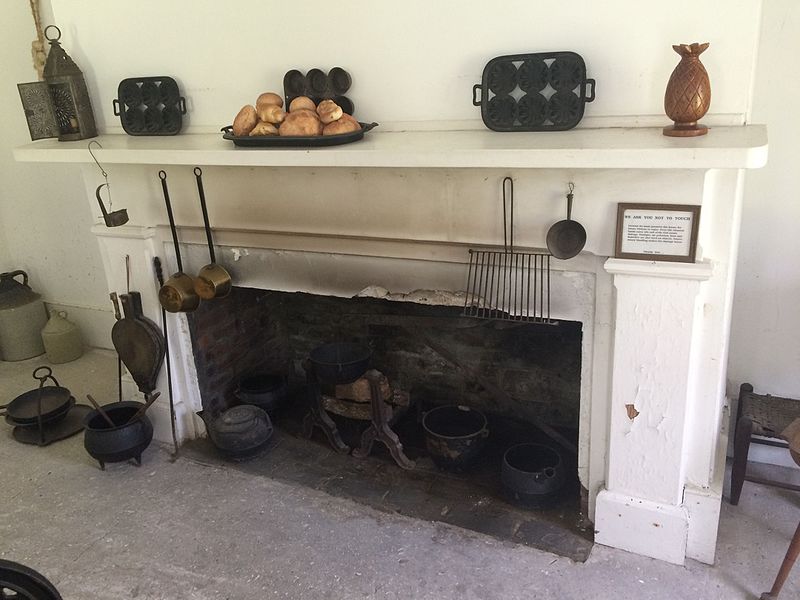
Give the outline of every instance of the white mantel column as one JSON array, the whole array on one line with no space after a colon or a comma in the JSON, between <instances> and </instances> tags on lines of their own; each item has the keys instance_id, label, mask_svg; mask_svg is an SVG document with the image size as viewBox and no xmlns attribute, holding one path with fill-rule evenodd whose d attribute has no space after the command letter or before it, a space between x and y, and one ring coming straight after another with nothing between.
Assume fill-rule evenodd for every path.
<instances>
[{"instance_id":1,"label":"white mantel column","mask_svg":"<svg viewBox=\"0 0 800 600\"><path fill-rule=\"evenodd\" d=\"M606 487L597 497L595 525L596 542L683 565L686 553L689 516L683 505L688 439L686 428L690 391L690 362L696 337L697 298L701 283L711 277L712 269L708 263L689 264L609 259L604 268L613 275L616 291L608 465Z\"/></svg>"}]
</instances>

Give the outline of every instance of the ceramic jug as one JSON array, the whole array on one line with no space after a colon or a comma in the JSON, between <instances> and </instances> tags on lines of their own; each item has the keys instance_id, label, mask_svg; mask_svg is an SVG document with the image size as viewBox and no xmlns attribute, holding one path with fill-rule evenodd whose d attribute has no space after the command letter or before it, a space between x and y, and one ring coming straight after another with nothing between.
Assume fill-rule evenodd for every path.
<instances>
[{"instance_id":1,"label":"ceramic jug","mask_svg":"<svg viewBox=\"0 0 800 600\"><path fill-rule=\"evenodd\" d=\"M53 311L47 323L41 332L42 339L49 362L55 364L68 362L78 359L83 353L83 345L82 338L79 328L73 323L67 319L67 313L63 311Z\"/></svg>"},{"instance_id":2,"label":"ceramic jug","mask_svg":"<svg viewBox=\"0 0 800 600\"><path fill-rule=\"evenodd\" d=\"M22 269L0 274L0 359L7 361L18 361L41 355L46 351L40 334L47 321L47 313L41 297L28 286L28 275ZM21 283L15 278L22 276Z\"/></svg>"}]
</instances>

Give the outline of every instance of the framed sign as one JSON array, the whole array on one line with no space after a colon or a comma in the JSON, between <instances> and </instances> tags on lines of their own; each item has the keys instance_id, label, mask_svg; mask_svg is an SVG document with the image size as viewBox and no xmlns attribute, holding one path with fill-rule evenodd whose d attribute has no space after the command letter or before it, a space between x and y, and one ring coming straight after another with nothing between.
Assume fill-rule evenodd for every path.
<instances>
[{"instance_id":1,"label":"framed sign","mask_svg":"<svg viewBox=\"0 0 800 600\"><path fill-rule=\"evenodd\" d=\"M623 258L661 261L694 262L695 258L700 214L700 206L690 205L619 203L618 208L615 253L615 258Z\"/></svg>"}]
</instances>

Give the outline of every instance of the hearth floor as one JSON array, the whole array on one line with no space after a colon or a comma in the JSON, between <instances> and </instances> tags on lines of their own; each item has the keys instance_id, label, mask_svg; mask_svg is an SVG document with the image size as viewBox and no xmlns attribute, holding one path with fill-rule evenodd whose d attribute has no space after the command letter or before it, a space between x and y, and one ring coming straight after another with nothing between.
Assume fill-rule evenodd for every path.
<instances>
[{"instance_id":1,"label":"hearth floor","mask_svg":"<svg viewBox=\"0 0 800 600\"><path fill-rule=\"evenodd\" d=\"M47 575L66 600L105 600L123 598L158 600L370 599L393 600L528 600L534 598L566 600L634 598L638 600L672 600L679 598L723 600L751 599L768 590L797 524L800 494L746 482L739 507L723 502L715 567L689 560L680 567L595 544L587 561L580 563L520 544L512 544L460 528L376 510L300 484L253 476L230 464L222 465L188 453L171 463L168 448L153 444L144 454L142 467L119 462L103 473L84 451L80 435L45 448L27 447L12 440L9 427L0 422L0 558L26 563ZM113 398L117 363L112 353L91 351L78 361L57 367L56 376L78 396L89 393ZM0 364L0 395L6 399L31 388L30 371L43 360ZM797 565L785 585L780 598L800 598L800 569ZM797 469L783 469L789 475L797 476Z\"/></svg>"},{"instance_id":2,"label":"hearth floor","mask_svg":"<svg viewBox=\"0 0 800 600\"><path fill-rule=\"evenodd\" d=\"M270 447L263 455L244 462L227 463L233 468L249 474L269 477L285 482L303 485L364 504L379 510L457 526L497 538L538 548L581 562L587 559L592 547L592 531L579 529L579 501L576 492L557 507L547 510L528 510L511 505L491 492L499 487L499 472L496 483L490 480L498 469L485 469L480 463L466 475L448 473L436 468L429 459L417 457L417 467L412 471L401 469L376 445L372 456L362 460L335 452L319 440L306 440L277 427ZM184 446L186 455L195 460L217 465L224 464L207 440L197 440Z\"/></svg>"}]
</instances>

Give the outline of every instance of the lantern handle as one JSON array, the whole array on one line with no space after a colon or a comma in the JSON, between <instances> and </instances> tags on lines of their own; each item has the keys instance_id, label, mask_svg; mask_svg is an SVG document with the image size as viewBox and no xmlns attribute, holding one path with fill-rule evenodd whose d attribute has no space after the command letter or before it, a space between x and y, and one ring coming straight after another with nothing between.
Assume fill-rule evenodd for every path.
<instances>
[{"instance_id":1,"label":"lantern handle","mask_svg":"<svg viewBox=\"0 0 800 600\"><path fill-rule=\"evenodd\" d=\"M44 31L44 35L47 40L51 42L56 42L60 40L61 34L62 36L61 31L57 26L53 25L50 25L46 27ZM48 37L47 33L50 28L55 28L58 33L58 37L52 38Z\"/></svg>"}]
</instances>

